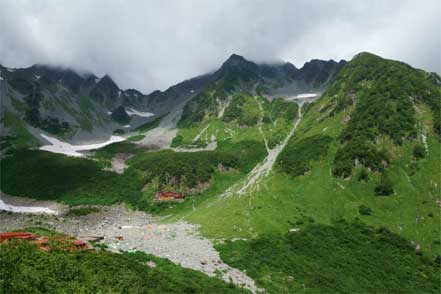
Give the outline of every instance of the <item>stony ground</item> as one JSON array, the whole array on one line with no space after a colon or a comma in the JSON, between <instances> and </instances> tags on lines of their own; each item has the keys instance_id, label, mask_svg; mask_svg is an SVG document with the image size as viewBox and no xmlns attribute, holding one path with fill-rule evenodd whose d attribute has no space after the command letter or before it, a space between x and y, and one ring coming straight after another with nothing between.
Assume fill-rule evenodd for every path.
<instances>
[{"instance_id":1,"label":"stony ground","mask_svg":"<svg viewBox=\"0 0 441 294\"><path fill-rule=\"evenodd\" d=\"M140 250L169 260L184 267L201 271L210 276L217 276L225 280L244 287L255 293L261 291L256 286L253 280L244 273L222 262L211 241L200 236L196 226L183 222L168 224L160 224L155 218L143 212L129 210L121 205L101 208L100 212L82 216L71 217L65 216L18 214L7 212L0 212L0 231L7 231L34 226L46 227L85 239L92 237L103 237L102 242L108 245L109 249L113 251L119 251Z\"/></svg>"}]
</instances>

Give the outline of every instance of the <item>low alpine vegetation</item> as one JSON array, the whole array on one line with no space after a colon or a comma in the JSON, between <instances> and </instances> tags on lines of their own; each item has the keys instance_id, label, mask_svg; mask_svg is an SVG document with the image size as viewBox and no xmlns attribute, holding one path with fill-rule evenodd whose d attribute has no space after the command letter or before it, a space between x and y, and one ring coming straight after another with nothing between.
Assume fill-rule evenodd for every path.
<instances>
[{"instance_id":1,"label":"low alpine vegetation","mask_svg":"<svg viewBox=\"0 0 441 294\"><path fill-rule=\"evenodd\" d=\"M315 224L309 224L300 230L283 235L265 235L253 240L228 242L217 247L221 254L222 259L233 266L246 271L248 275L255 279L259 286L263 287L270 293L402 293L438 293L440 289L440 268L437 263L417 254L411 242L383 228L374 228L359 222L338 221L331 225Z\"/></svg>"},{"instance_id":2,"label":"low alpine vegetation","mask_svg":"<svg viewBox=\"0 0 441 294\"><path fill-rule=\"evenodd\" d=\"M330 136L316 135L298 140L294 138L290 140L285 148L278 157L278 166L281 171L294 176L302 175L310 170L312 161L317 160L326 156L329 146L333 140Z\"/></svg>"}]
</instances>

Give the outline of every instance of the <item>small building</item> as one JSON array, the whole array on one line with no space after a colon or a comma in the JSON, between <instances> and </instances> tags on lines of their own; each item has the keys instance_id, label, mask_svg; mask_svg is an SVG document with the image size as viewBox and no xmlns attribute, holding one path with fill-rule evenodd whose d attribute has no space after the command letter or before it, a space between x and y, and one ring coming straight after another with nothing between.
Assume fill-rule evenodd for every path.
<instances>
[{"instance_id":1,"label":"small building","mask_svg":"<svg viewBox=\"0 0 441 294\"><path fill-rule=\"evenodd\" d=\"M158 191L155 196L154 199L155 202L164 202L173 201L180 202L184 201L185 197L182 193L178 192L167 191L167 192L162 191Z\"/></svg>"},{"instance_id":2,"label":"small building","mask_svg":"<svg viewBox=\"0 0 441 294\"><path fill-rule=\"evenodd\" d=\"M77 250L93 250L93 249L88 242L81 240L74 240L73 242L73 246L68 248L68 250L72 251Z\"/></svg>"},{"instance_id":3,"label":"small building","mask_svg":"<svg viewBox=\"0 0 441 294\"><path fill-rule=\"evenodd\" d=\"M5 243L3 242L7 242L12 239L34 240L36 239L36 235L32 233L28 232L7 232L3 233L0 233L0 242Z\"/></svg>"},{"instance_id":4,"label":"small building","mask_svg":"<svg viewBox=\"0 0 441 294\"><path fill-rule=\"evenodd\" d=\"M61 242L66 244L66 250L72 251L77 250L93 250L93 247L87 241L79 240L74 239L66 236L55 236L51 237L43 236L39 237L35 234L28 232L7 232L3 233L0 233L0 243L6 243L13 239L18 239L23 240L34 243L40 250L46 251L50 251L49 241L51 240Z\"/></svg>"},{"instance_id":5,"label":"small building","mask_svg":"<svg viewBox=\"0 0 441 294\"><path fill-rule=\"evenodd\" d=\"M50 249L49 244L48 246L49 240L49 238L45 236L43 236L33 241L34 245L35 243L39 249L45 251L49 251Z\"/></svg>"}]
</instances>

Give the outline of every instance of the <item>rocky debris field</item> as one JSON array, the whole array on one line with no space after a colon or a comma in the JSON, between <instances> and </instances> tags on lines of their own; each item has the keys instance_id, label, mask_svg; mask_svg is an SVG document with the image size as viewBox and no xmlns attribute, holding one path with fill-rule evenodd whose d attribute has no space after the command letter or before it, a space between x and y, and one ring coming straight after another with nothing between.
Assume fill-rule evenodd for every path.
<instances>
[{"instance_id":1,"label":"rocky debris field","mask_svg":"<svg viewBox=\"0 0 441 294\"><path fill-rule=\"evenodd\" d=\"M34 226L45 227L74 236L80 239L100 238L102 243L106 244L110 250L114 252L135 250L142 251L167 259L184 267L201 271L210 276L216 276L224 280L241 286L250 290L254 293L262 291L256 287L253 280L244 273L224 263L210 240L204 238L199 235L197 226L182 221L177 223L167 224L162 224L150 215L143 212L130 210L121 205L105 207L100 207L100 211L82 216L62 216L38 214L23 214L0 211L0 231L9 231Z\"/></svg>"},{"instance_id":2,"label":"rocky debris field","mask_svg":"<svg viewBox=\"0 0 441 294\"><path fill-rule=\"evenodd\" d=\"M104 170L113 171L119 174L123 174L124 172L128 167L128 166L126 163L126 162L129 158L133 156L132 154L122 153L118 153L112 158L111 162L111 166L106 168L104 168Z\"/></svg>"}]
</instances>

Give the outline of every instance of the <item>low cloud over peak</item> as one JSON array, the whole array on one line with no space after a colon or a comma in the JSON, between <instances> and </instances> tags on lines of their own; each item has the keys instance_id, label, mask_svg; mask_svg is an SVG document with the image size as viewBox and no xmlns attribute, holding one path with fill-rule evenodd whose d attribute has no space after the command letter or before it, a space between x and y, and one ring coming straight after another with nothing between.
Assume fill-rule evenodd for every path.
<instances>
[{"instance_id":1,"label":"low cloud over peak","mask_svg":"<svg viewBox=\"0 0 441 294\"><path fill-rule=\"evenodd\" d=\"M122 88L137 88L146 92L156 89L163 89L179 81L216 69L234 52L250 60L269 63L285 60L300 68L306 61L315 58L340 60L349 58L361 51L369 51L387 58L398 59L427 70L441 72L441 3L436 0L410 1L395 0L387 1L288 1L239 1L229 0L216 2L199 0L179 1L151 1L85 0L60 2L55 0L37 1L0 1L0 64L12 67L23 67L38 63L66 66L89 71L102 75L108 73Z\"/></svg>"}]
</instances>

